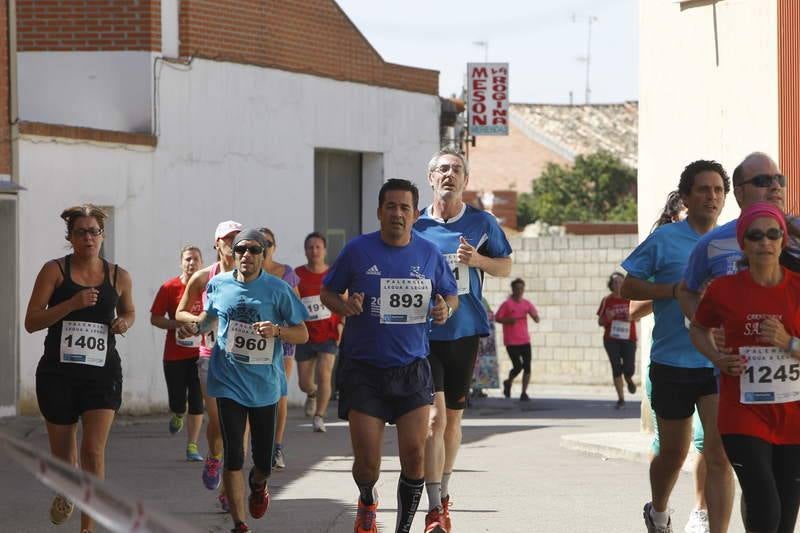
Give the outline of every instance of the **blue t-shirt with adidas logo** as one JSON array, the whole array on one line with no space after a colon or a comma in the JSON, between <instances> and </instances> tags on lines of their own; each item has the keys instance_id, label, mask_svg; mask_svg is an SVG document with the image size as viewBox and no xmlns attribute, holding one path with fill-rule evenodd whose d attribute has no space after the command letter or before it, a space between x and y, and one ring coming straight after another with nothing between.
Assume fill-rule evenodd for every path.
<instances>
[{"instance_id":1,"label":"blue t-shirt with adidas logo","mask_svg":"<svg viewBox=\"0 0 800 533\"><path fill-rule=\"evenodd\" d=\"M340 345L341 356L363 361L380 368L405 366L428 355L428 332L430 325L430 307L434 295L457 295L456 281L444 258L434 244L412 231L411 243L401 247L388 245L381 239L380 232L369 233L355 238L347 244L323 280L323 285L329 290L339 293L364 293L363 313L347 317Z\"/></svg>"},{"instance_id":2,"label":"blue t-shirt with adidas logo","mask_svg":"<svg viewBox=\"0 0 800 533\"><path fill-rule=\"evenodd\" d=\"M424 208L414 227L423 237L435 243L447 261L457 279L459 299L459 308L445 324L433 326L429 338L435 341L447 341L475 335L489 336L490 328L486 311L482 303L482 294L483 272L476 268L457 263L456 256L462 235L481 255L494 258L511 256L512 249L502 229L492 214L464 204L462 211L456 216L446 221L434 218L430 212L430 207Z\"/></svg>"}]
</instances>

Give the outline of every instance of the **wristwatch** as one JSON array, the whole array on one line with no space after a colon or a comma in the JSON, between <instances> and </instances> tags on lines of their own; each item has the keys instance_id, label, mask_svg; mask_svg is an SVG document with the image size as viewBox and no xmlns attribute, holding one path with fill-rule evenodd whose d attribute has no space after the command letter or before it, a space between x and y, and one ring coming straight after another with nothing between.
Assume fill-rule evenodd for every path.
<instances>
[{"instance_id":1,"label":"wristwatch","mask_svg":"<svg viewBox=\"0 0 800 533\"><path fill-rule=\"evenodd\" d=\"M453 310L452 308L446 300L445 299L445 303L447 307L447 319L448 319L452 316L453 312ZM797 340L800 341L800 339Z\"/></svg>"},{"instance_id":2,"label":"wristwatch","mask_svg":"<svg viewBox=\"0 0 800 533\"><path fill-rule=\"evenodd\" d=\"M800 352L800 338L792 336L790 340L789 345L789 352L791 352L795 353Z\"/></svg>"}]
</instances>

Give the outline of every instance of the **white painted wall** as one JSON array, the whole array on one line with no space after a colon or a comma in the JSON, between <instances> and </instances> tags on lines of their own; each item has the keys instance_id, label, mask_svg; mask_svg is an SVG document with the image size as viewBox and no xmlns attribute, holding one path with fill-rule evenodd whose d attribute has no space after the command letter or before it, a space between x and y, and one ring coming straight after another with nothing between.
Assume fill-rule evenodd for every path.
<instances>
[{"instance_id":1,"label":"white painted wall","mask_svg":"<svg viewBox=\"0 0 800 533\"><path fill-rule=\"evenodd\" d=\"M640 22L640 70L638 201L639 232L641 240L648 234L662 207L668 192L677 188L680 173L687 163L699 159L715 159L722 163L730 175L735 167L750 151L763 151L778 159L779 134L777 28L777 3L760 0L741 0L691 5L663 1L641 0L639 4ZM641 349L644 369L649 358L652 317L642 320ZM739 209L731 193L719 221L725 222L738 216Z\"/></svg>"},{"instance_id":2,"label":"white painted wall","mask_svg":"<svg viewBox=\"0 0 800 533\"><path fill-rule=\"evenodd\" d=\"M63 224L57 215L66 206L87 201L115 207L115 257L133 275L137 323L119 346L123 361L125 410L166 409L166 394L161 363L163 333L149 325L149 309L159 285L179 272L178 249L187 242L202 246L207 263L213 260L212 235L218 221L234 218L246 225L267 225L277 234L276 260L295 266L304 262L302 238L313 229L313 157L315 146L371 153L364 164L364 189L375 193L364 201L364 227L373 230L379 183L384 175L416 177L427 203L424 168L431 154L438 149L438 97L430 96L241 65L195 60L188 71L164 67L161 77L159 145L155 150L133 150L108 145L51 143L25 136L20 142L20 184L29 189L20 199L22 317L36 274L44 261L66 253ZM34 374L45 334L21 334L21 408L35 408ZM303 398L295 385L290 386L293 402Z\"/></svg>"},{"instance_id":3,"label":"white painted wall","mask_svg":"<svg viewBox=\"0 0 800 533\"><path fill-rule=\"evenodd\" d=\"M153 95L153 54L145 51L120 51L116 52L21 52L17 54L20 116L23 120L121 131L150 133Z\"/></svg>"},{"instance_id":4,"label":"white painted wall","mask_svg":"<svg viewBox=\"0 0 800 533\"><path fill-rule=\"evenodd\" d=\"M680 173L687 163L697 159L715 159L721 162L730 174L745 155L758 149L778 158L777 3L758 0L716 2L716 21L719 55L718 65L715 48L714 5L700 5L681 9L679 3L643 0L639 4L641 29L640 33L639 178L638 183L640 235L645 235L656 218L669 191L677 188ZM720 220L731 220L740 210L731 194Z\"/></svg>"}]
</instances>

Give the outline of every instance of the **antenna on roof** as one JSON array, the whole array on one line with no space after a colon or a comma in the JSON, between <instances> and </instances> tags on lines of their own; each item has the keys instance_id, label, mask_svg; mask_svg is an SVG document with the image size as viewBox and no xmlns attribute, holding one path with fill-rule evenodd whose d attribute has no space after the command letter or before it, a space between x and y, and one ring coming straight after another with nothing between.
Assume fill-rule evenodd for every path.
<instances>
[{"instance_id":1,"label":"antenna on roof","mask_svg":"<svg viewBox=\"0 0 800 533\"><path fill-rule=\"evenodd\" d=\"M585 86L585 104L589 104L591 99L590 78L591 50L591 44L592 24L598 20L597 16L591 15L587 16L588 27L587 48L586 56L580 56L576 59L586 63ZM573 12L572 19L573 23L577 22L577 17Z\"/></svg>"}]
</instances>

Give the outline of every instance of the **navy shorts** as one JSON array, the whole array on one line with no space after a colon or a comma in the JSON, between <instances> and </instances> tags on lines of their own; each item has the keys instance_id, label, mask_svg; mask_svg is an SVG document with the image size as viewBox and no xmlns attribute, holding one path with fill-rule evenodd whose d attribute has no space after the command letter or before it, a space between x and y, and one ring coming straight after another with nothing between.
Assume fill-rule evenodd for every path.
<instances>
[{"instance_id":1,"label":"navy shorts","mask_svg":"<svg viewBox=\"0 0 800 533\"><path fill-rule=\"evenodd\" d=\"M394 424L398 418L420 407L432 404L434 392L430 366L426 358L420 358L405 366L390 368L380 368L361 361L341 357L337 371L337 386L339 393L338 414L341 419L348 420L349 411L354 410L385 421L390 424Z\"/></svg>"},{"instance_id":2,"label":"navy shorts","mask_svg":"<svg viewBox=\"0 0 800 533\"><path fill-rule=\"evenodd\" d=\"M80 417L85 411L101 409L109 409L117 412L121 405L122 380L113 378L105 379L88 379L49 373L36 373L36 392L39 408L43 417L50 423L62 425L69 425L77 423Z\"/></svg>"},{"instance_id":3,"label":"navy shorts","mask_svg":"<svg viewBox=\"0 0 800 533\"><path fill-rule=\"evenodd\" d=\"M320 343L310 343L296 345L295 360L298 362L313 360L319 353L326 353L336 355L338 352L338 347L335 341L330 340Z\"/></svg>"},{"instance_id":4,"label":"navy shorts","mask_svg":"<svg viewBox=\"0 0 800 533\"><path fill-rule=\"evenodd\" d=\"M677 420L689 418L694 414L695 406L701 397L718 393L717 381L713 368L687 368L677 367L651 362L649 373L652 386L651 405L655 413L661 418L667 420Z\"/></svg>"}]
</instances>

